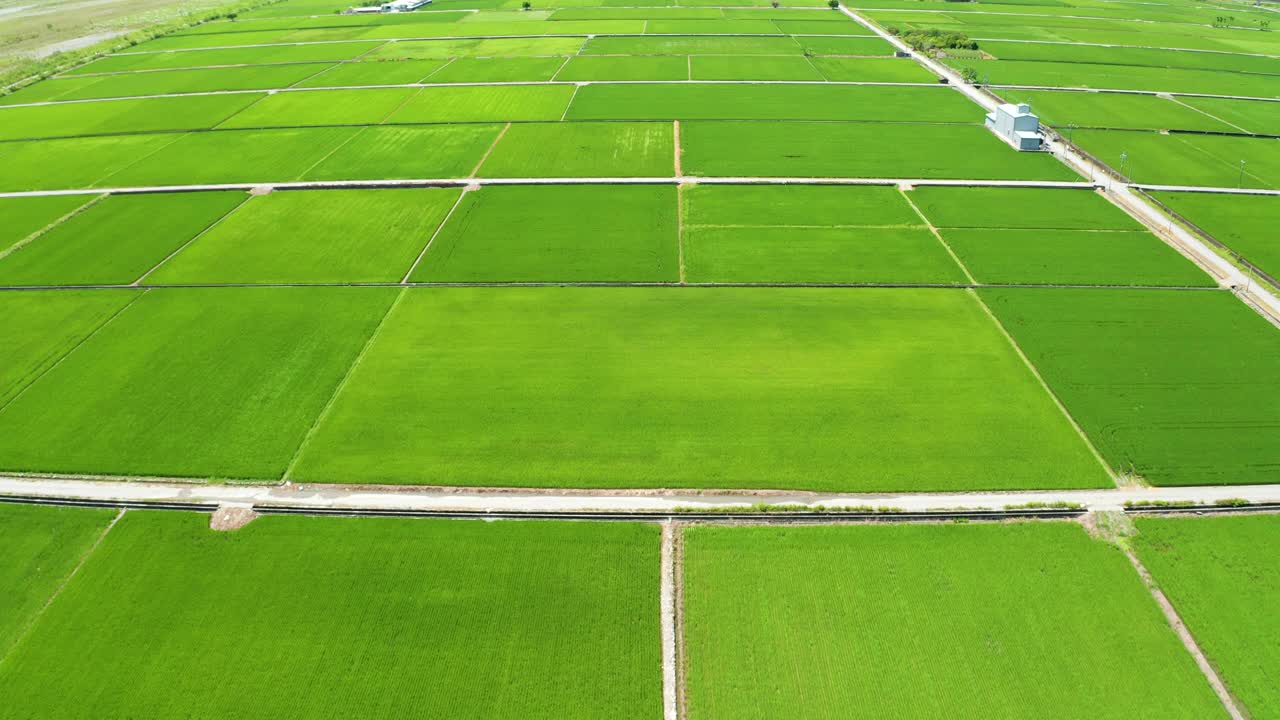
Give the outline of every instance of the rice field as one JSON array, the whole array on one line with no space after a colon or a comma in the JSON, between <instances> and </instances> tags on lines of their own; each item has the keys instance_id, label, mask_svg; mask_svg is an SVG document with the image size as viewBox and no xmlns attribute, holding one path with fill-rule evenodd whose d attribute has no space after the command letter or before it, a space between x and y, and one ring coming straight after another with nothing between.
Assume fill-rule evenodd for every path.
<instances>
[{"instance_id":1,"label":"rice field","mask_svg":"<svg viewBox=\"0 0 1280 720\"><path fill-rule=\"evenodd\" d=\"M287 0L108 53L0 98L0 193L50 191L76 194L0 198L0 297L8 336L0 401L0 472L529 487L726 488L889 491L1107 487L1111 470L1170 484L1264 478L1273 454L1269 355L1274 338L1194 263L1093 189L932 185L928 182L1087 182L1048 153L1017 153L982 127L984 109L851 18L814 0L774 8L765 0L728 8L693 0L638 6L607 0L559 0L525 10L514 0L442 0L422 12L350 15L328 0ZM1272 188L1277 180L1272 103L1185 93L1272 95L1277 40L1256 26L1213 27L1208 6L1113 7L1092 0L940 5L887 1L864 14L885 25L964 30L982 49L948 61L987 69L993 82L1048 82L1049 89L994 89L1007 100L1027 100L1052 125L1136 181ZM1267 199L1166 198L1239 255L1270 268ZM1145 365L1188 346L1207 356L1208 337L1258 348L1258 359L1211 359L1174 366L1169 388L1142 384ZM1216 372L1245 380L1223 391L1239 402L1210 402ZM1118 402L1112 377L1129 377L1143 403ZM1130 333L1121 308L1161 318ZM1174 94L1074 92L1113 84ZM1240 7L1234 24L1257 23L1262 12ZM1079 302L1086 321L1062 326ZM1072 351L1090 360L1064 368Z\"/></svg>"},{"instance_id":2,"label":"rice field","mask_svg":"<svg viewBox=\"0 0 1280 720\"><path fill-rule=\"evenodd\" d=\"M693 527L685 532L684 581L688 718L711 718L872 716L1017 718L1047 716L1111 718L1156 717L1225 717L1224 711L1123 555L1114 547L1091 538L1075 523L1025 523L1017 524L788 527Z\"/></svg>"},{"instance_id":3,"label":"rice field","mask_svg":"<svg viewBox=\"0 0 1280 720\"><path fill-rule=\"evenodd\" d=\"M187 717L194 706L214 715L320 717L351 714L390 718L418 712L473 718L661 717L658 611L658 529L637 524L515 523L398 519L262 518L231 534L210 531L206 514L133 512L121 517L69 586L0 664L0 693L23 698L19 714L77 717ZM7 540L0 578L26 579L33 595L64 573L67 559L76 559L111 515L79 510L46 511L48 519L0 506L0 532ZM53 562L34 575L25 565L42 557ZM24 530L39 522L50 538ZM67 697L95 698L94 703L66 703ZM30 601L18 596L16 609L26 609Z\"/></svg>"},{"instance_id":4,"label":"rice field","mask_svg":"<svg viewBox=\"0 0 1280 720\"><path fill-rule=\"evenodd\" d=\"M1251 717L1271 717L1280 711L1280 691L1272 679L1280 663L1280 648L1273 642L1280 630L1273 608L1280 586L1271 552L1280 536L1280 516L1266 514L1246 517L1182 518L1139 518L1134 521L1140 533L1132 541L1138 555L1195 636L1199 645L1219 672L1232 695L1240 701Z\"/></svg>"},{"instance_id":5,"label":"rice field","mask_svg":"<svg viewBox=\"0 0 1280 720\"><path fill-rule=\"evenodd\" d=\"M1231 252L1254 264L1273 277L1280 277L1280 241L1273 232L1280 220L1280 208L1273 197L1223 194L1158 192L1152 194L1156 199L1229 248Z\"/></svg>"}]
</instances>

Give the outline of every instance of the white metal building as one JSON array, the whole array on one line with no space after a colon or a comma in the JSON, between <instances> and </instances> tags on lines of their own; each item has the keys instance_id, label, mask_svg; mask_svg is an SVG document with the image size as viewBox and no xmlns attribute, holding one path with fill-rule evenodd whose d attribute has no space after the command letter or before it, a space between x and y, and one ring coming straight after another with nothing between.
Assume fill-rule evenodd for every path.
<instances>
[{"instance_id":1,"label":"white metal building","mask_svg":"<svg viewBox=\"0 0 1280 720\"><path fill-rule=\"evenodd\" d=\"M1030 151L1039 150L1041 145L1038 117L1031 113L1029 104L1010 104L1001 104L992 112L986 115L985 125L1020 151Z\"/></svg>"},{"instance_id":2,"label":"white metal building","mask_svg":"<svg viewBox=\"0 0 1280 720\"><path fill-rule=\"evenodd\" d=\"M433 0L392 0L391 2L381 4L381 12L406 12L414 10L425 5L430 4Z\"/></svg>"}]
</instances>

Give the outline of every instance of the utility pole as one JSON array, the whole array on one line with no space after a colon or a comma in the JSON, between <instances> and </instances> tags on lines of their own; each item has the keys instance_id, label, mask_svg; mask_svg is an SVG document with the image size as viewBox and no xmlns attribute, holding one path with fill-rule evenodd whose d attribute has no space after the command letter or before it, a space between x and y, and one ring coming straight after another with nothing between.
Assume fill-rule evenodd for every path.
<instances>
[{"instance_id":1,"label":"utility pole","mask_svg":"<svg viewBox=\"0 0 1280 720\"><path fill-rule=\"evenodd\" d=\"M1239 173L1237 187L1242 189L1243 176L1246 163L1245 159L1241 159L1239 166Z\"/></svg>"}]
</instances>

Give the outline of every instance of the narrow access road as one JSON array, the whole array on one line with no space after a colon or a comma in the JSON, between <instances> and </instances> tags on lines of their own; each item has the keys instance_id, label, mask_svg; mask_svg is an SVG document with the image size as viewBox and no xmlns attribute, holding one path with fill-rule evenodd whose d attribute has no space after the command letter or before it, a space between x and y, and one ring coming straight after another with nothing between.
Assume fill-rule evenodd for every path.
<instances>
[{"instance_id":1,"label":"narrow access road","mask_svg":"<svg viewBox=\"0 0 1280 720\"><path fill-rule=\"evenodd\" d=\"M734 509L759 503L835 507L890 507L909 512L973 509L997 509L1030 503L1075 503L1094 511L1120 511L1126 503L1180 502L1213 503L1233 497L1256 503L1280 503L1280 484L1262 485L1170 487L1166 488L1133 487L1084 490L1036 490L997 492L909 493L821 493L792 491L590 490L557 490L355 486L299 484L253 485L174 481L0 476L0 495L114 501L268 505L285 505L321 509L429 511L533 511L562 512L599 510L620 512Z\"/></svg>"}]
</instances>

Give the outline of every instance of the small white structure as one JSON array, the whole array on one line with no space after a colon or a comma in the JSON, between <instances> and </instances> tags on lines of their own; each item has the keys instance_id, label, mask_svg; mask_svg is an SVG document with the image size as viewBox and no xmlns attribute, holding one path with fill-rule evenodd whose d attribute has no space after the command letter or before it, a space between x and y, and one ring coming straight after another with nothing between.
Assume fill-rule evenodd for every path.
<instances>
[{"instance_id":1,"label":"small white structure","mask_svg":"<svg viewBox=\"0 0 1280 720\"><path fill-rule=\"evenodd\" d=\"M381 11L391 13L411 11L423 6L431 3L433 0L392 0L381 5Z\"/></svg>"},{"instance_id":2,"label":"small white structure","mask_svg":"<svg viewBox=\"0 0 1280 720\"><path fill-rule=\"evenodd\" d=\"M1002 104L986 116L985 126L1000 136L1020 151L1035 151L1040 149L1042 140L1039 134L1039 121L1037 116L1031 113L1029 104Z\"/></svg>"}]
</instances>

